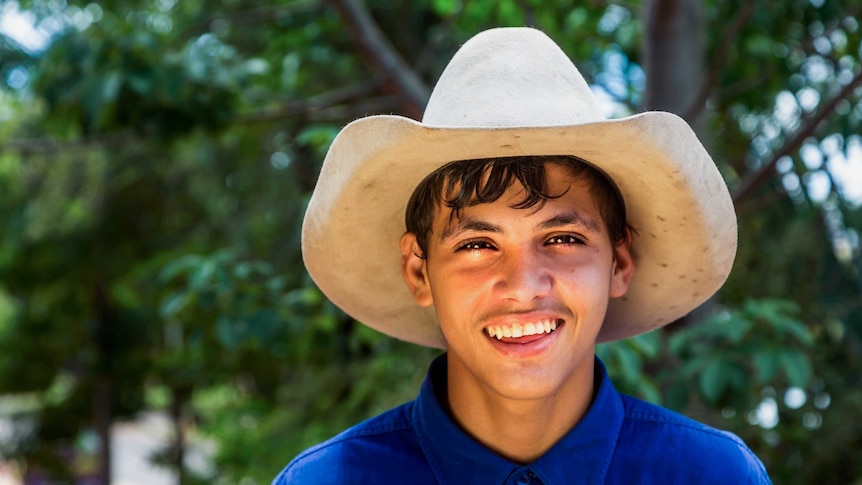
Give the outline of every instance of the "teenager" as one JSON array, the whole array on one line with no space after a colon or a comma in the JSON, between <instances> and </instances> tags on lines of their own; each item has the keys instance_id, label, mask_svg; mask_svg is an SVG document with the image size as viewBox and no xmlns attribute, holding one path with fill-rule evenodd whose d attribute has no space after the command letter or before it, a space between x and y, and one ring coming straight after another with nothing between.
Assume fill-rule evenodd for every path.
<instances>
[{"instance_id":1,"label":"teenager","mask_svg":"<svg viewBox=\"0 0 862 485\"><path fill-rule=\"evenodd\" d=\"M708 153L685 122L673 114L653 112L608 121L580 73L556 44L536 29L510 28L485 31L467 42L453 58L436 85L421 122L395 116L370 116L347 125L331 145L303 223L303 252L307 270L330 300L359 321L396 338L447 350L432 363L417 399L355 426L294 458L273 484L770 484L763 466L740 439L660 407L617 393L595 353L595 343L625 338L656 329L688 313L718 290L730 271L736 249L736 219L728 190Z\"/></svg>"}]
</instances>

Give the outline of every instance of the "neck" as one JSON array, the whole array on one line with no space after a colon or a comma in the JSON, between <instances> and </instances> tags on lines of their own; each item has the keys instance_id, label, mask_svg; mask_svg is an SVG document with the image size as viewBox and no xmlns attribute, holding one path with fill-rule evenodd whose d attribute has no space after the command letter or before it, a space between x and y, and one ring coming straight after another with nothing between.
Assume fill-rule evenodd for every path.
<instances>
[{"instance_id":1,"label":"neck","mask_svg":"<svg viewBox=\"0 0 862 485\"><path fill-rule=\"evenodd\" d=\"M469 434L491 450L511 461L521 464L531 463L544 454L580 421L591 404L594 386L594 363L591 359L577 375L573 375L564 385L542 396L525 399L506 396L486 387L477 386L468 379L458 378L458 372L449 365L448 393L450 411L458 424Z\"/></svg>"}]
</instances>

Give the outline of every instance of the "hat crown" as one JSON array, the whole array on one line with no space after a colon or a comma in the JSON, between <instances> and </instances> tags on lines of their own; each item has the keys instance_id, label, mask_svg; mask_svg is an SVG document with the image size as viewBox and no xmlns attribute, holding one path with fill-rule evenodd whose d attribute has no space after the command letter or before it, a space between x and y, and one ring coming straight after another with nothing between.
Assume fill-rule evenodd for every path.
<instances>
[{"instance_id":1,"label":"hat crown","mask_svg":"<svg viewBox=\"0 0 862 485\"><path fill-rule=\"evenodd\" d=\"M481 127L494 128L569 125L588 123L605 119L599 104L580 72L566 55L546 34L532 28L500 28L483 32L466 42L455 55L442 74L431 95L422 120L423 124L441 127Z\"/></svg>"}]
</instances>

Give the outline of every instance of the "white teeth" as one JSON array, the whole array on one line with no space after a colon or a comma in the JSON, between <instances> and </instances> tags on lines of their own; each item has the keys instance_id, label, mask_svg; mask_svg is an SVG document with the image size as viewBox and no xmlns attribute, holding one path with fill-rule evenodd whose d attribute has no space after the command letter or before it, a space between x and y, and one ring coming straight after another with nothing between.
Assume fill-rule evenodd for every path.
<instances>
[{"instance_id":1,"label":"white teeth","mask_svg":"<svg viewBox=\"0 0 862 485\"><path fill-rule=\"evenodd\" d=\"M523 336L527 336L544 333L550 333L557 328L557 323L556 319L547 319L542 321L527 323L523 325L517 324L498 326L490 326L485 329L490 338L496 338L499 340L504 337L509 338L519 338Z\"/></svg>"}]
</instances>

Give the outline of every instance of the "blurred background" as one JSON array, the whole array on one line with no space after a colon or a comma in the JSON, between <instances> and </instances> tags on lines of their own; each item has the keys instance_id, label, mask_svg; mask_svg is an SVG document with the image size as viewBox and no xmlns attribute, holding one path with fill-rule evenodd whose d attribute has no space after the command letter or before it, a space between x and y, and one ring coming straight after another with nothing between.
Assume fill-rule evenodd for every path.
<instances>
[{"instance_id":1,"label":"blurred background","mask_svg":"<svg viewBox=\"0 0 862 485\"><path fill-rule=\"evenodd\" d=\"M373 414L412 398L435 351L392 340L353 322L325 299L305 274L297 241L303 211L327 147L342 125L365 114L394 113L419 118L435 80L458 46L478 31L495 26L528 25L542 28L575 60L612 118L655 109L675 112L690 122L713 155L733 194L739 219L739 252L732 275L720 294L690 316L658 332L599 348L619 388L741 435L763 460L777 484L862 484L862 256L862 129L862 0L786 0L778 3L731 0L552 1L526 0L144 0L0 0L0 484L266 484L297 452Z\"/></svg>"}]
</instances>

